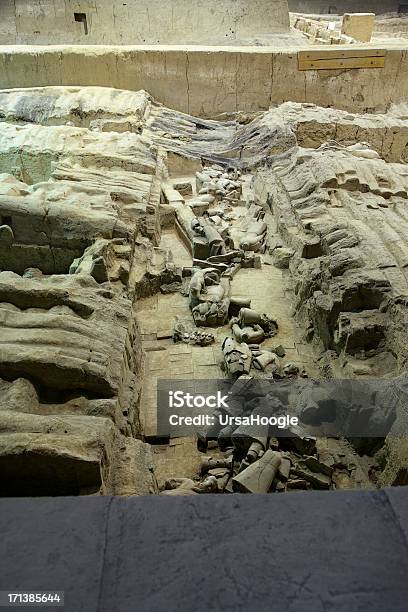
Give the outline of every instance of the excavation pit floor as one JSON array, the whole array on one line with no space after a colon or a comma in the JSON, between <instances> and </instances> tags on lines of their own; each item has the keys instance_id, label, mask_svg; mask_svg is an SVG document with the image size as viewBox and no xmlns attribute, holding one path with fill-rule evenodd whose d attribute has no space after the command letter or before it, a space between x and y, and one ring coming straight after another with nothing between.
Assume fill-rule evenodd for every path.
<instances>
[{"instance_id":1,"label":"excavation pit floor","mask_svg":"<svg viewBox=\"0 0 408 612\"><path fill-rule=\"evenodd\" d=\"M200 476L200 468L203 455L197 449L197 441L195 437L171 439L168 444L160 444L160 437L157 433L157 384L160 379L189 380L207 380L224 378L222 343L231 332L229 325L205 328L215 335L215 343L209 347L192 346L173 342L172 335L177 318L194 323L188 303L188 298L178 293L167 295L160 294L139 300L137 307L137 316L146 358L140 417L144 436L152 445L156 473L160 486L168 479L180 477L196 479ZM231 295L237 298L250 299L252 309L271 316L278 321L278 334L262 342L262 349L266 350L281 345L285 352L284 362L294 364L311 378L318 378L317 353L304 337L304 330L296 324L293 311L294 295L289 271L276 268L268 254L261 256L260 268L239 270L233 278L231 285ZM163 231L159 246L171 252L175 264L182 267L192 267L192 258L176 231L170 229ZM230 235L237 240L240 234L239 225L247 210L245 205L233 207L234 220L231 224ZM251 184L252 176L243 176L243 197L252 199ZM179 183L189 182L192 186L192 199L196 194L194 176L182 176L172 181ZM271 216L268 229L271 234L276 234L276 227ZM212 450L211 457L217 456L217 451Z\"/></svg>"}]
</instances>

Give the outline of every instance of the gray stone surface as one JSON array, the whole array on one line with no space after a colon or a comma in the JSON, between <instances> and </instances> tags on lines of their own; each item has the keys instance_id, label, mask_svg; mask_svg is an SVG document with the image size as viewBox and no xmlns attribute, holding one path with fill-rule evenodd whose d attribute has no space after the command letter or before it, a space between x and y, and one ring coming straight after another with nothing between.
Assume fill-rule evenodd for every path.
<instances>
[{"instance_id":1,"label":"gray stone surface","mask_svg":"<svg viewBox=\"0 0 408 612\"><path fill-rule=\"evenodd\" d=\"M65 589L65 611L70 612L99 612L198 610L339 611L405 611L408 598L407 574L408 570L408 492L405 487L379 491L298 493L284 496L198 496L179 498L79 498L2 500L0 504L0 550L3 563L0 578L0 589Z\"/></svg>"}]
</instances>

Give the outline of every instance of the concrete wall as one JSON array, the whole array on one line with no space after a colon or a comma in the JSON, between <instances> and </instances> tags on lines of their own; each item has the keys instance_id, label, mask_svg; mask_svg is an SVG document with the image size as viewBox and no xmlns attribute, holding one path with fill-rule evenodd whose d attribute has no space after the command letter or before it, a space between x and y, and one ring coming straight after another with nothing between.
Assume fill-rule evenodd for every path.
<instances>
[{"instance_id":1,"label":"concrete wall","mask_svg":"<svg viewBox=\"0 0 408 612\"><path fill-rule=\"evenodd\" d=\"M401 487L377 491L316 491L263 495L199 495L191 497L85 497L0 500L0 553L3 560L0 576L0 590L12 591L65 590L65 607L43 609L65 612L172 612L222 610L269 612L385 612L406 612L408 596L408 488Z\"/></svg>"},{"instance_id":2,"label":"concrete wall","mask_svg":"<svg viewBox=\"0 0 408 612\"><path fill-rule=\"evenodd\" d=\"M408 4L405 0L288 0L289 10L293 12L312 13L319 13L324 14L329 12L342 15L347 12L373 12L377 14L383 14L389 12L393 12L397 11L400 4Z\"/></svg>"},{"instance_id":3,"label":"concrete wall","mask_svg":"<svg viewBox=\"0 0 408 612\"><path fill-rule=\"evenodd\" d=\"M209 43L240 39L257 34L289 31L289 24L287 0L181 0L0 0L0 44L162 44ZM83 22L75 21L74 13L85 13L87 33Z\"/></svg>"},{"instance_id":4,"label":"concrete wall","mask_svg":"<svg viewBox=\"0 0 408 612\"><path fill-rule=\"evenodd\" d=\"M145 89L166 106L195 115L211 117L223 112L261 110L286 101L309 102L350 111L385 111L392 102L396 103L408 100L408 51L406 47L394 47L388 50L384 69L373 69L298 71L297 50L279 51L266 47L161 47L157 46L131 47L79 47L0 47L0 88L30 87L52 85L96 85L132 90Z\"/></svg>"}]
</instances>

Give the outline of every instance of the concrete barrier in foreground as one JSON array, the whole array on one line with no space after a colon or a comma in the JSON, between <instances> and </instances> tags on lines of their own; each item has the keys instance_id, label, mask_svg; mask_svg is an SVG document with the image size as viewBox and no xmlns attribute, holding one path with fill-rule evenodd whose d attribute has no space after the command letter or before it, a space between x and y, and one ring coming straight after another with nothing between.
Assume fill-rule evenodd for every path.
<instances>
[{"instance_id":1,"label":"concrete barrier in foreground","mask_svg":"<svg viewBox=\"0 0 408 612\"><path fill-rule=\"evenodd\" d=\"M408 597L408 488L333 492L299 492L289 495L202 496L171 498L147 497L119 498L97 497L25 499L5 499L0 502L0 549L3 562L0 577L0 591L65 591L65 612L104 612L200 610L264 610L269 612L330 610L379 612L387 609L399 612L405 611Z\"/></svg>"}]
</instances>

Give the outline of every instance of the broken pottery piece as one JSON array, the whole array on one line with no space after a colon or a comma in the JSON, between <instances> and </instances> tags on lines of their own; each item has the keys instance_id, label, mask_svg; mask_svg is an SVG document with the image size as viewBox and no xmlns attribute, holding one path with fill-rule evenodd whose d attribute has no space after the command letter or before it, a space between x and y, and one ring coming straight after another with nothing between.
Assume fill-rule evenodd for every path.
<instances>
[{"instance_id":1,"label":"broken pottery piece","mask_svg":"<svg viewBox=\"0 0 408 612\"><path fill-rule=\"evenodd\" d=\"M263 456L257 461L249 465L245 470L241 472L233 478L233 487L236 492L245 493L267 493L271 486L281 463L281 458L280 454L268 449Z\"/></svg>"}]
</instances>

